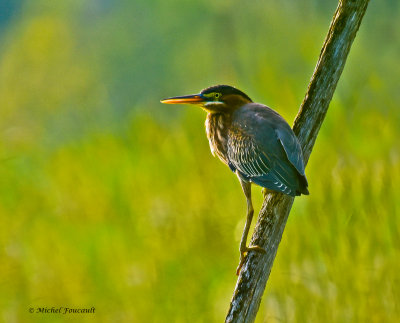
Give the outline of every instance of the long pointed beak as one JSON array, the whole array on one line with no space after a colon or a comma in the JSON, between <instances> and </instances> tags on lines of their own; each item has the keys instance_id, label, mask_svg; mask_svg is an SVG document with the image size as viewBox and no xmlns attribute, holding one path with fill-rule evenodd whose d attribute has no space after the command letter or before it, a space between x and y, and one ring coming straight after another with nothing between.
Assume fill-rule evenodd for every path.
<instances>
[{"instance_id":1,"label":"long pointed beak","mask_svg":"<svg viewBox=\"0 0 400 323\"><path fill-rule=\"evenodd\" d=\"M190 95L173 97L164 99L160 101L161 103L168 104L200 104L206 101L202 96L201 94L193 94L195 95Z\"/></svg>"}]
</instances>

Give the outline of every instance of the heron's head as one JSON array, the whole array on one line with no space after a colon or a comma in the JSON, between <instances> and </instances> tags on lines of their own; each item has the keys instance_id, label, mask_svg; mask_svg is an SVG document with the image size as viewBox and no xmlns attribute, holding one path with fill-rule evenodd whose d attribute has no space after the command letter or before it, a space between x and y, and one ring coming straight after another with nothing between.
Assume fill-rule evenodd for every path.
<instances>
[{"instance_id":1,"label":"heron's head","mask_svg":"<svg viewBox=\"0 0 400 323\"><path fill-rule=\"evenodd\" d=\"M225 85L217 85L206 88L197 94L173 97L161 100L162 103L171 104L193 104L198 105L208 112L212 113L215 112L231 112L243 105L252 102L252 101L246 94L239 90L231 86Z\"/></svg>"}]
</instances>

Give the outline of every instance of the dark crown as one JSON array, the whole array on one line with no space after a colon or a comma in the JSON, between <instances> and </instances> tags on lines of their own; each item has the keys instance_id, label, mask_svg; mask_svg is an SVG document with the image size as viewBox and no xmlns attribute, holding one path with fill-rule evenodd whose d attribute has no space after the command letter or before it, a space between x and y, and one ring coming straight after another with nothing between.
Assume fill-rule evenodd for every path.
<instances>
[{"instance_id":1,"label":"dark crown","mask_svg":"<svg viewBox=\"0 0 400 323\"><path fill-rule=\"evenodd\" d=\"M243 92L231 86L227 85L215 85L202 90L201 93L202 94L207 94L215 92L221 93L223 95L222 96L230 94L234 94L239 95L249 100L250 101L252 101L249 96L248 96Z\"/></svg>"}]
</instances>

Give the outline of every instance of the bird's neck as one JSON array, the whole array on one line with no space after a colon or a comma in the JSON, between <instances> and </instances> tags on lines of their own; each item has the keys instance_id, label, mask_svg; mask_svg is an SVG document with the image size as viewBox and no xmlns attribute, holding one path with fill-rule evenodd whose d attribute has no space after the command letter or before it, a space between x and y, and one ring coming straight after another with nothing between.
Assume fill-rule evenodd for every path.
<instances>
[{"instance_id":1,"label":"bird's neck","mask_svg":"<svg viewBox=\"0 0 400 323\"><path fill-rule=\"evenodd\" d=\"M217 156L226 164L228 164L227 152L228 138L228 130L230 126L232 118L232 113L208 113L205 125L206 125L206 132L212 154Z\"/></svg>"}]
</instances>

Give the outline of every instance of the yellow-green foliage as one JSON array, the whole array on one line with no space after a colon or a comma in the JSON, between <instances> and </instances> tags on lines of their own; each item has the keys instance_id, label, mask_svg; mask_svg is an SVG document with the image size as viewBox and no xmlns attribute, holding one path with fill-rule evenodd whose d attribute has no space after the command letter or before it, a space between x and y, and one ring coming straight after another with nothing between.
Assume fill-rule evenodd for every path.
<instances>
[{"instance_id":1,"label":"yellow-green foliage","mask_svg":"<svg viewBox=\"0 0 400 323\"><path fill-rule=\"evenodd\" d=\"M16 1L16 12L5 20L6 14L0 16L0 281L0 322L220 322L224 319L235 283L239 241L245 218L245 200L237 180L227 167L211 156L204 132L204 113L192 107L160 105L159 100L165 97L193 93L213 84L226 83L238 86L256 101L265 103L276 109L291 123L303 97L336 4L312 1L162 1L43 1ZM356 40L307 167L310 196L296 198L256 322L396 322L400 316L400 124L399 7L396 1L372 1ZM29 307L96 307L96 314L29 314ZM262 203L260 189L253 187L256 210Z\"/></svg>"}]
</instances>

